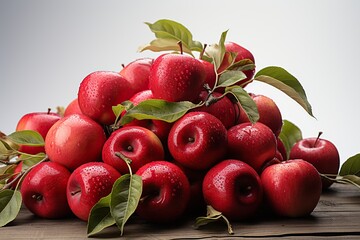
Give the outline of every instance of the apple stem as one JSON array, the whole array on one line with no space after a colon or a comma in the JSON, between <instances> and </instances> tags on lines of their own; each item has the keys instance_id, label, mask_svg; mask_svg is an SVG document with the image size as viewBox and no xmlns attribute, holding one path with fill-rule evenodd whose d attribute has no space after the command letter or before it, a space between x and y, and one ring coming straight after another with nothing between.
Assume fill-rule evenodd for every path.
<instances>
[{"instance_id":1,"label":"apple stem","mask_svg":"<svg viewBox=\"0 0 360 240\"><path fill-rule=\"evenodd\" d=\"M122 63L121 65L124 69L125 68L125 64Z\"/></svg>"},{"instance_id":2,"label":"apple stem","mask_svg":"<svg viewBox=\"0 0 360 240\"><path fill-rule=\"evenodd\" d=\"M51 108L48 108L47 114L50 114L51 110Z\"/></svg>"},{"instance_id":3,"label":"apple stem","mask_svg":"<svg viewBox=\"0 0 360 240\"><path fill-rule=\"evenodd\" d=\"M183 50L182 41L178 41L177 44L179 45L180 49L180 53L183 54Z\"/></svg>"},{"instance_id":4,"label":"apple stem","mask_svg":"<svg viewBox=\"0 0 360 240\"><path fill-rule=\"evenodd\" d=\"M318 134L318 135L314 143L313 147L316 147L317 144L320 138L320 137L323 133L321 130Z\"/></svg>"},{"instance_id":5,"label":"apple stem","mask_svg":"<svg viewBox=\"0 0 360 240\"><path fill-rule=\"evenodd\" d=\"M207 44L204 44L204 46L201 52L200 53L199 58L202 59L205 52L205 50L207 46Z\"/></svg>"}]
</instances>

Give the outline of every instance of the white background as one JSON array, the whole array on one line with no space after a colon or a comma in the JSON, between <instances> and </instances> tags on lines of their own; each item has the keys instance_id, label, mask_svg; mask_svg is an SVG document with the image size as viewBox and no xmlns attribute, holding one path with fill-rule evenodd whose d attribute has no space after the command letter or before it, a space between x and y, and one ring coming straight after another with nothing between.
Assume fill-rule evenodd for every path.
<instances>
[{"instance_id":1,"label":"white background","mask_svg":"<svg viewBox=\"0 0 360 240\"><path fill-rule=\"evenodd\" d=\"M358 69L360 64L360 1L355 0L279 1L210 1L179 0L154 1L54 1L50 0L36 1L0 0L0 130L6 133L14 131L18 120L25 113L37 111L46 111L48 107L65 106L76 97L79 84L86 75L94 71L101 70L119 71L122 65L141 57L154 57L158 55L150 52L137 53L137 48L153 39L153 35L143 22L154 22L159 19L168 18L184 24L193 34L194 39L206 43L218 42L221 32L229 29L227 40L236 42L251 50L255 57L257 69L272 65L284 67L300 81L306 92L316 118L312 118L296 103L278 90L260 83L254 83L248 87L248 91L269 96L277 103L283 114L283 118L291 121L301 128L304 137L316 136L319 131L324 131L323 137L333 142L338 148L342 161L359 152L360 120L360 89Z\"/></svg>"}]
</instances>

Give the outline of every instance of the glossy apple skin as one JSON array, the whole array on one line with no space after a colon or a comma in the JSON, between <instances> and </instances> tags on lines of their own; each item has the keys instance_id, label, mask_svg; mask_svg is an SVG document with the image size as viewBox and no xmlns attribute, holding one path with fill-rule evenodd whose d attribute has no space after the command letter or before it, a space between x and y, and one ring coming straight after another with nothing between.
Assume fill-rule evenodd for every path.
<instances>
[{"instance_id":1,"label":"glossy apple skin","mask_svg":"<svg viewBox=\"0 0 360 240\"><path fill-rule=\"evenodd\" d=\"M211 114L204 112L189 112L183 116L183 117L176 121L170 131L168 139L168 148L171 155L174 159L184 166L194 170L203 170L208 169L223 158L226 152L227 135L227 131L221 121Z\"/></svg>"},{"instance_id":2,"label":"glossy apple skin","mask_svg":"<svg viewBox=\"0 0 360 240\"><path fill-rule=\"evenodd\" d=\"M256 171L249 165L241 161L233 159L228 159L222 161L210 169L205 176L203 182L203 191L205 202L224 214L228 218L234 220L245 220L254 217L262 201L263 192L260 178Z\"/></svg>"},{"instance_id":3,"label":"glossy apple skin","mask_svg":"<svg viewBox=\"0 0 360 240\"><path fill-rule=\"evenodd\" d=\"M236 119L236 112L233 104L229 98L225 96L225 97L221 98L219 101L215 102L208 106L205 105L197 108L192 111L200 111L207 112L213 115L219 119L222 122L226 129L227 129L235 125ZM199 98L199 102L202 101L206 101L208 94L206 91L202 91L200 94ZM212 96L215 98L219 98L222 94L218 92L213 92Z\"/></svg>"},{"instance_id":4,"label":"glossy apple skin","mask_svg":"<svg viewBox=\"0 0 360 240\"><path fill-rule=\"evenodd\" d=\"M235 59L235 63L245 59L248 59L255 63L255 60L253 54L247 49L234 42L226 42L225 45L225 50L227 51L225 54L224 59L219 68L218 71L220 73L226 69L230 64L229 60L228 62L229 56L229 52L233 52L237 54ZM247 70L243 71L247 78L239 82L238 85L243 85L244 88L247 84L244 84L253 77L255 73L255 69L252 70Z\"/></svg>"},{"instance_id":5,"label":"glossy apple skin","mask_svg":"<svg viewBox=\"0 0 360 240\"><path fill-rule=\"evenodd\" d=\"M66 196L71 210L78 218L84 221L87 221L92 207L103 197L107 196L111 191L114 183L121 175L116 169L109 165L105 163L101 162L90 162L82 165L73 171L69 178L67 186Z\"/></svg>"},{"instance_id":6,"label":"glossy apple skin","mask_svg":"<svg viewBox=\"0 0 360 240\"><path fill-rule=\"evenodd\" d=\"M61 164L72 171L79 166L87 162L91 162L101 160L102 148L106 140L106 136L102 127L96 122L87 116L80 114L74 114L63 118L57 122L50 128L45 141L45 150L50 160Z\"/></svg>"},{"instance_id":7,"label":"glossy apple skin","mask_svg":"<svg viewBox=\"0 0 360 240\"><path fill-rule=\"evenodd\" d=\"M166 161L154 161L147 164L140 168L136 173L137 175L141 176L143 183L142 201L140 201L136 211L137 214L144 219L150 222L161 223L171 223L182 217L188 204L190 196L190 187L189 182L184 172L176 164Z\"/></svg>"},{"instance_id":8,"label":"glossy apple skin","mask_svg":"<svg viewBox=\"0 0 360 240\"><path fill-rule=\"evenodd\" d=\"M113 124L116 117L113 112L112 107L117 105L130 98L134 93L130 83L122 76L119 73L107 71L97 71L91 73L84 78L80 84L78 92L78 102L82 113L93 119L101 124L108 125Z\"/></svg>"},{"instance_id":9,"label":"glossy apple skin","mask_svg":"<svg viewBox=\"0 0 360 240\"><path fill-rule=\"evenodd\" d=\"M134 119L129 123L124 126L139 126L144 127L150 130L156 134L164 145L165 143L166 145L167 141L168 135L173 124L174 123L169 123L164 121L151 119L141 120ZM154 99L154 97L151 91L152 90L145 90L137 93L129 99L135 106L139 104L140 102L151 99Z\"/></svg>"},{"instance_id":10,"label":"glossy apple skin","mask_svg":"<svg viewBox=\"0 0 360 240\"><path fill-rule=\"evenodd\" d=\"M131 165L132 171L135 172L142 166L152 161L164 159L164 150L161 142L159 138L153 132L148 129L142 127L136 126L130 126L128 127L124 127L114 131L105 143L103 147L102 154L102 160L106 163L112 166L116 169L122 174L128 173L129 171L126 163L122 159L115 155L116 151L121 153L132 160Z\"/></svg>"},{"instance_id":11,"label":"glossy apple skin","mask_svg":"<svg viewBox=\"0 0 360 240\"><path fill-rule=\"evenodd\" d=\"M77 98L76 98L72 100L65 109L64 113L64 117L65 117L72 114L83 114L81 110L79 105L78 100Z\"/></svg>"},{"instance_id":12,"label":"glossy apple skin","mask_svg":"<svg viewBox=\"0 0 360 240\"><path fill-rule=\"evenodd\" d=\"M216 75L215 71L214 66L213 64L207 61L203 60L198 60L204 65L205 71L205 75L206 75L205 79L205 83L207 83L209 85L210 89L213 89L215 85L216 81Z\"/></svg>"},{"instance_id":13,"label":"glossy apple skin","mask_svg":"<svg viewBox=\"0 0 360 240\"><path fill-rule=\"evenodd\" d=\"M318 138L312 137L314 138L306 138L299 141L291 148L290 155L290 159L298 158L302 159L310 163L315 166L318 171L323 174L338 174L339 169L340 165L340 158L339 153L336 147L333 143L328 140L320 138L316 140ZM322 177L323 189L328 189L332 184L332 182Z\"/></svg>"},{"instance_id":14,"label":"glossy apple skin","mask_svg":"<svg viewBox=\"0 0 360 240\"><path fill-rule=\"evenodd\" d=\"M34 113L29 113L22 116L18 122L16 127L16 131L27 130L31 130L36 131L45 139L47 134L49 130L57 121L61 119L61 117L59 114L51 112L32 112ZM44 147L36 146L26 146L22 145L21 147L20 145L19 151L31 154L36 154L41 152L45 152L45 148Z\"/></svg>"},{"instance_id":15,"label":"glossy apple skin","mask_svg":"<svg viewBox=\"0 0 360 240\"><path fill-rule=\"evenodd\" d=\"M150 70L154 61L152 58L140 58L133 61L128 64L120 71L120 75L121 75L128 80L128 81L132 87L134 92L136 93L141 91L146 90L149 88L149 80Z\"/></svg>"},{"instance_id":16,"label":"glossy apple skin","mask_svg":"<svg viewBox=\"0 0 360 240\"><path fill-rule=\"evenodd\" d=\"M258 108L259 116L260 117L258 121L266 125L272 130L276 137L280 134L282 128L283 122L282 115L280 110L274 101L270 98L266 96L262 95L250 94L250 95L256 104L257 108ZM249 120L244 111L240 111L240 115L238 121L239 123L248 122L249 122Z\"/></svg>"},{"instance_id":17,"label":"glossy apple skin","mask_svg":"<svg viewBox=\"0 0 360 240\"><path fill-rule=\"evenodd\" d=\"M188 55L176 54L163 54L156 58L150 71L149 84L149 88L152 92L155 99L161 99L174 102L177 101L195 101L197 98L204 85L206 76L203 64L198 60Z\"/></svg>"},{"instance_id":18,"label":"glossy apple skin","mask_svg":"<svg viewBox=\"0 0 360 240\"><path fill-rule=\"evenodd\" d=\"M271 129L265 125L259 122L253 123L245 123L239 124L234 126L228 130L228 151L229 157L237 159L243 161L248 164L252 167L259 173L263 170L262 169L266 164L266 162L271 160L276 156L277 147L276 138Z\"/></svg>"},{"instance_id":19,"label":"glossy apple skin","mask_svg":"<svg viewBox=\"0 0 360 240\"><path fill-rule=\"evenodd\" d=\"M70 171L58 163L52 162L43 162L36 166L25 176L21 186L21 192L24 204L31 212L40 217L52 219L65 217L71 214L71 213L66 196L66 189L68 180L70 176Z\"/></svg>"},{"instance_id":20,"label":"glossy apple skin","mask_svg":"<svg viewBox=\"0 0 360 240\"><path fill-rule=\"evenodd\" d=\"M261 181L263 186L265 199L264 200L268 206L272 209L275 214L286 217L303 217L309 215L315 208L320 198L322 187L321 178L317 171L313 165L301 159L293 159L269 166L261 173Z\"/></svg>"}]
</instances>

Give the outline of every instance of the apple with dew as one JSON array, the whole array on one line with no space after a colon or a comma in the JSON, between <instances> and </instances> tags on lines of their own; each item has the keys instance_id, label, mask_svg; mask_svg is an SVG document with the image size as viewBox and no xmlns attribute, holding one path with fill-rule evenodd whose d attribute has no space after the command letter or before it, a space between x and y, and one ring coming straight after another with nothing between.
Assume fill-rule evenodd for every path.
<instances>
[{"instance_id":1,"label":"apple with dew","mask_svg":"<svg viewBox=\"0 0 360 240\"><path fill-rule=\"evenodd\" d=\"M123 69L121 69L120 74L121 75L128 80L133 89L134 93L149 89L149 80L150 70L152 66L154 60L151 58L140 58L133 61L126 65L125 65Z\"/></svg>"},{"instance_id":2,"label":"apple with dew","mask_svg":"<svg viewBox=\"0 0 360 240\"><path fill-rule=\"evenodd\" d=\"M65 117L72 114L82 114L82 112L79 105L78 100L77 98L76 98L72 100L65 109L64 113L64 117Z\"/></svg>"},{"instance_id":3,"label":"apple with dew","mask_svg":"<svg viewBox=\"0 0 360 240\"><path fill-rule=\"evenodd\" d=\"M260 178L257 172L249 165L239 160L231 159L227 159L222 161L210 169L206 174L203 181L203 191L205 202L210 205L215 209L223 213L225 217L234 220L245 220L254 217L262 202L263 192Z\"/></svg>"},{"instance_id":4,"label":"apple with dew","mask_svg":"<svg viewBox=\"0 0 360 240\"><path fill-rule=\"evenodd\" d=\"M109 71L97 71L91 73L84 78L80 84L78 92L78 102L82 113L93 119L101 124L108 125L113 124L116 118L115 114L113 112L112 107L117 105L130 98L134 93L130 83L122 76L118 73Z\"/></svg>"},{"instance_id":5,"label":"apple with dew","mask_svg":"<svg viewBox=\"0 0 360 240\"><path fill-rule=\"evenodd\" d=\"M33 213L39 217L52 219L65 217L71 214L71 212L67 200L66 193L67 183L70 176L70 171L63 166L57 163L48 161L40 163L30 170L23 180L21 187L21 192L24 205Z\"/></svg>"},{"instance_id":6,"label":"apple with dew","mask_svg":"<svg viewBox=\"0 0 360 240\"><path fill-rule=\"evenodd\" d=\"M129 123L128 123L123 126L139 126L144 127L150 130L156 134L159 138L163 144L166 144L168 136L168 135L173 124L161 120L147 119L142 120L134 119ZM145 90L137 93L129 99L135 106L139 104L140 102L151 99L154 99L154 97L151 91L152 90ZM125 111L122 113L125 114Z\"/></svg>"},{"instance_id":7,"label":"apple with dew","mask_svg":"<svg viewBox=\"0 0 360 240\"><path fill-rule=\"evenodd\" d=\"M236 125L231 128L227 131L228 139L228 153L230 158L238 159L248 164L252 167L259 173L261 172L263 168L267 165L267 162L273 160L276 154L277 148L277 141L275 136L271 129L265 125L259 122L253 124L249 122Z\"/></svg>"},{"instance_id":8,"label":"apple with dew","mask_svg":"<svg viewBox=\"0 0 360 240\"><path fill-rule=\"evenodd\" d=\"M203 170L208 169L223 158L226 154L227 130L219 119L212 115L206 112L189 112L175 122L169 133L168 142L168 148L171 155L175 160L184 166L196 170Z\"/></svg>"},{"instance_id":9,"label":"apple with dew","mask_svg":"<svg viewBox=\"0 0 360 240\"><path fill-rule=\"evenodd\" d=\"M290 159L298 158L302 159L314 165L318 172L322 174L337 175L339 170L340 164L340 158L339 153L335 145L331 141L321 138L320 137L320 133L318 137L312 137L303 139L294 144L290 152ZM333 181L323 178L322 177L323 189L327 189L332 185Z\"/></svg>"},{"instance_id":10,"label":"apple with dew","mask_svg":"<svg viewBox=\"0 0 360 240\"><path fill-rule=\"evenodd\" d=\"M46 138L45 139L45 150L50 160L61 164L72 171L79 166L87 162L91 162L101 160L102 149L106 139L105 133L102 127L96 122L87 116L80 114L73 114L63 118L57 122L50 128Z\"/></svg>"},{"instance_id":11,"label":"apple with dew","mask_svg":"<svg viewBox=\"0 0 360 240\"><path fill-rule=\"evenodd\" d=\"M321 177L313 165L301 159L292 159L269 166L261 173L261 181L263 186L265 201L267 205L275 214L286 217L303 217L309 215L316 207L321 195L322 189Z\"/></svg>"},{"instance_id":12,"label":"apple with dew","mask_svg":"<svg viewBox=\"0 0 360 240\"><path fill-rule=\"evenodd\" d=\"M274 133L276 137L278 137L281 131L283 123L282 115L280 110L274 101L270 98L266 96L262 95L250 94L251 97L254 101L257 107L259 115L259 119L258 121L268 126ZM246 111L243 111L241 106L239 107L241 108L238 123L249 122L249 119L245 112Z\"/></svg>"},{"instance_id":13,"label":"apple with dew","mask_svg":"<svg viewBox=\"0 0 360 240\"><path fill-rule=\"evenodd\" d=\"M236 112L234 108L234 106L230 99L226 96L225 96L221 98L222 94L218 92L213 92L208 98L208 94L207 91L202 91L200 94L199 98L199 102L202 101L207 101L209 97L210 98L214 99L218 99L220 100L216 100L208 105L204 105L193 110L191 111L198 111L207 112L213 115L219 119L222 122L226 129L227 129L235 125L236 119Z\"/></svg>"},{"instance_id":14,"label":"apple with dew","mask_svg":"<svg viewBox=\"0 0 360 240\"><path fill-rule=\"evenodd\" d=\"M170 54L163 54L156 58L150 71L149 84L149 88L152 92L155 99L161 99L173 102L182 101L195 101L203 88L206 76L204 66L199 60L188 55L168 53Z\"/></svg>"},{"instance_id":15,"label":"apple with dew","mask_svg":"<svg viewBox=\"0 0 360 240\"><path fill-rule=\"evenodd\" d=\"M176 164L166 161L159 160L151 162L141 167L136 173L138 175L142 178L143 184L143 189L141 199L135 212L142 218L150 222L161 223L170 223L175 221L182 217L188 204L190 197L190 189L189 182L184 172Z\"/></svg>"},{"instance_id":16,"label":"apple with dew","mask_svg":"<svg viewBox=\"0 0 360 240\"><path fill-rule=\"evenodd\" d=\"M23 115L18 122L16 127L16 131L27 130L32 130L37 132L45 139L47 134L49 130L57 121L61 119L61 117L59 114L52 112L49 108L47 112L34 112ZM22 152L30 154L36 154L41 152L45 152L45 150L43 146L36 146L20 145L19 151Z\"/></svg>"},{"instance_id":17,"label":"apple with dew","mask_svg":"<svg viewBox=\"0 0 360 240\"><path fill-rule=\"evenodd\" d=\"M116 151L120 153L126 157L132 159L131 165L132 171L135 172L142 166L152 161L164 159L164 151L163 146L159 138L153 132L148 129L142 127L136 126L129 126L127 127L123 127L113 132L104 144L102 152L102 160L106 163L112 166L116 169L122 174L128 173L129 171L128 167L124 160L120 157L116 155Z\"/></svg>"},{"instance_id":18,"label":"apple with dew","mask_svg":"<svg viewBox=\"0 0 360 240\"><path fill-rule=\"evenodd\" d=\"M107 196L111 191L114 183L121 175L116 169L109 165L105 163L101 162L90 162L82 165L75 169L71 174L68 181L66 193L68 203L72 212L80 219L84 221L87 221L91 210L94 205L103 197Z\"/></svg>"},{"instance_id":19,"label":"apple with dew","mask_svg":"<svg viewBox=\"0 0 360 240\"><path fill-rule=\"evenodd\" d=\"M204 65L205 71L205 76L206 74L205 80L205 84L208 84L209 88L212 89L214 88L216 81L216 73L215 71L214 64L207 61L205 60L200 60L202 59L198 60Z\"/></svg>"}]
</instances>

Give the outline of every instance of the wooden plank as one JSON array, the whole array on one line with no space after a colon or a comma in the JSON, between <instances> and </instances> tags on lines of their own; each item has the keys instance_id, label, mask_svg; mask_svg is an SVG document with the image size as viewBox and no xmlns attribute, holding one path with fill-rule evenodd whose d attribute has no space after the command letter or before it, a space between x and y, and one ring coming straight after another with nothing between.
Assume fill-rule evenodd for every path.
<instances>
[{"instance_id":1,"label":"wooden plank","mask_svg":"<svg viewBox=\"0 0 360 240\"><path fill-rule=\"evenodd\" d=\"M302 239L309 236L313 239L340 239L338 238L356 239L360 239L360 191L356 187L341 185L332 186L331 190L323 193L318 205L311 216L305 218L287 219L268 216L263 216L255 221L249 222L233 223L235 233L230 239L246 237L246 239L272 238L283 237L294 239ZM47 220L38 218L33 215L26 209L22 209L16 220L7 226L2 228L0 232L0 239L86 239L86 223L74 218L58 220ZM146 223L134 217L125 227L125 233L122 239L131 239L135 238L146 239L215 239L228 238L225 224L215 224L196 229L192 227L194 220L192 219L168 226L160 226ZM111 238L119 237L119 230L114 226L106 230L97 236L99 238Z\"/></svg>"}]
</instances>

